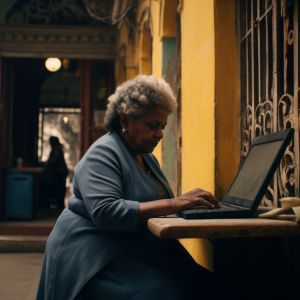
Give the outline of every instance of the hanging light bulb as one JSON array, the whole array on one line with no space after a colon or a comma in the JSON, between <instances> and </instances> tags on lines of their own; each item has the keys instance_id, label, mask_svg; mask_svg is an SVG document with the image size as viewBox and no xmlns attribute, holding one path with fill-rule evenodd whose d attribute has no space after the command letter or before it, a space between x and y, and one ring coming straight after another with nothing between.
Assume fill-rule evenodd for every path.
<instances>
[{"instance_id":1,"label":"hanging light bulb","mask_svg":"<svg viewBox=\"0 0 300 300\"><path fill-rule=\"evenodd\" d=\"M61 67L61 60L58 58L51 57L47 58L45 62L45 66L50 72L54 72L58 71Z\"/></svg>"}]
</instances>

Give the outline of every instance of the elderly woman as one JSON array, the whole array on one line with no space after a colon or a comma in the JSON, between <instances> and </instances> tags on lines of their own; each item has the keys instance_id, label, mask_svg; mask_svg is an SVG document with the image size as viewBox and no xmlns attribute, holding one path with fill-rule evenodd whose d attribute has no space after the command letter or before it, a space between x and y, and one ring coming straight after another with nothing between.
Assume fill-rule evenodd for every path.
<instances>
[{"instance_id":1,"label":"elderly woman","mask_svg":"<svg viewBox=\"0 0 300 300\"><path fill-rule=\"evenodd\" d=\"M163 130L167 124L168 115L176 108L175 98L168 84L163 79L157 79L153 76L140 76L119 86L114 94L110 96L104 121L109 132L94 143L76 166L73 180L74 194L68 203L68 207L63 211L47 241L45 256L37 296L38 300L52 299L59 300L79 299L124 300L181 300L193 299L194 290L197 289L196 299L201 299L201 294L206 288L208 272L196 264L177 240L161 240L150 234L145 225L147 218L172 214L183 209L193 207L200 204L212 207L219 204L211 194L198 188L175 198L155 158L151 153L163 136Z\"/></svg>"}]
</instances>

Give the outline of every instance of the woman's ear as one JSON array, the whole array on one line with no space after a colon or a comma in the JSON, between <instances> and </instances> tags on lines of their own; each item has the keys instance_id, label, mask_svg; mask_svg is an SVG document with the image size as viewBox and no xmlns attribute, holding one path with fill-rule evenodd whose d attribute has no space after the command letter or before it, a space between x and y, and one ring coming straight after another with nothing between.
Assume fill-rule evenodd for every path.
<instances>
[{"instance_id":1,"label":"woman's ear","mask_svg":"<svg viewBox=\"0 0 300 300\"><path fill-rule=\"evenodd\" d=\"M121 113L120 116L120 122L121 130L125 128L126 130L128 125L128 120L126 115L123 113Z\"/></svg>"}]
</instances>

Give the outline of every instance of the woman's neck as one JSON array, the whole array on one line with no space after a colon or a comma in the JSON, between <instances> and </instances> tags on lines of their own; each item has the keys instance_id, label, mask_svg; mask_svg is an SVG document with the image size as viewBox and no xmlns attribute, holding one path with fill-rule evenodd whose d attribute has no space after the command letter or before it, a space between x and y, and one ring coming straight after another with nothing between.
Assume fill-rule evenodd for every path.
<instances>
[{"instance_id":1,"label":"woman's neck","mask_svg":"<svg viewBox=\"0 0 300 300\"><path fill-rule=\"evenodd\" d=\"M145 170L145 166L144 161L141 154L132 154L133 156L133 158L142 170Z\"/></svg>"},{"instance_id":2,"label":"woman's neck","mask_svg":"<svg viewBox=\"0 0 300 300\"><path fill-rule=\"evenodd\" d=\"M131 149L126 139L123 135L121 131L121 130L116 131L121 138L127 147L130 153L135 161L139 166L142 170L145 170L145 166L144 161L142 155L142 154L135 152Z\"/></svg>"}]
</instances>

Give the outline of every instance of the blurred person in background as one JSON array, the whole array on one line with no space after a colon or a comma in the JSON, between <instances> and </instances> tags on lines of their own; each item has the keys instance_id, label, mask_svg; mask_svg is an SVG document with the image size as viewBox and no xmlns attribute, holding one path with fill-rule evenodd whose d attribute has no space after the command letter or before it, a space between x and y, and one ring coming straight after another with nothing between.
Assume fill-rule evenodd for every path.
<instances>
[{"instance_id":1,"label":"blurred person in background","mask_svg":"<svg viewBox=\"0 0 300 300\"><path fill-rule=\"evenodd\" d=\"M56 208L61 211L65 208L64 202L66 190L66 179L68 175L68 169L65 160L64 155L63 146L60 142L58 137L52 135L49 139L49 143L51 148L50 153L45 165L47 175L48 191L48 199L50 208Z\"/></svg>"}]
</instances>

